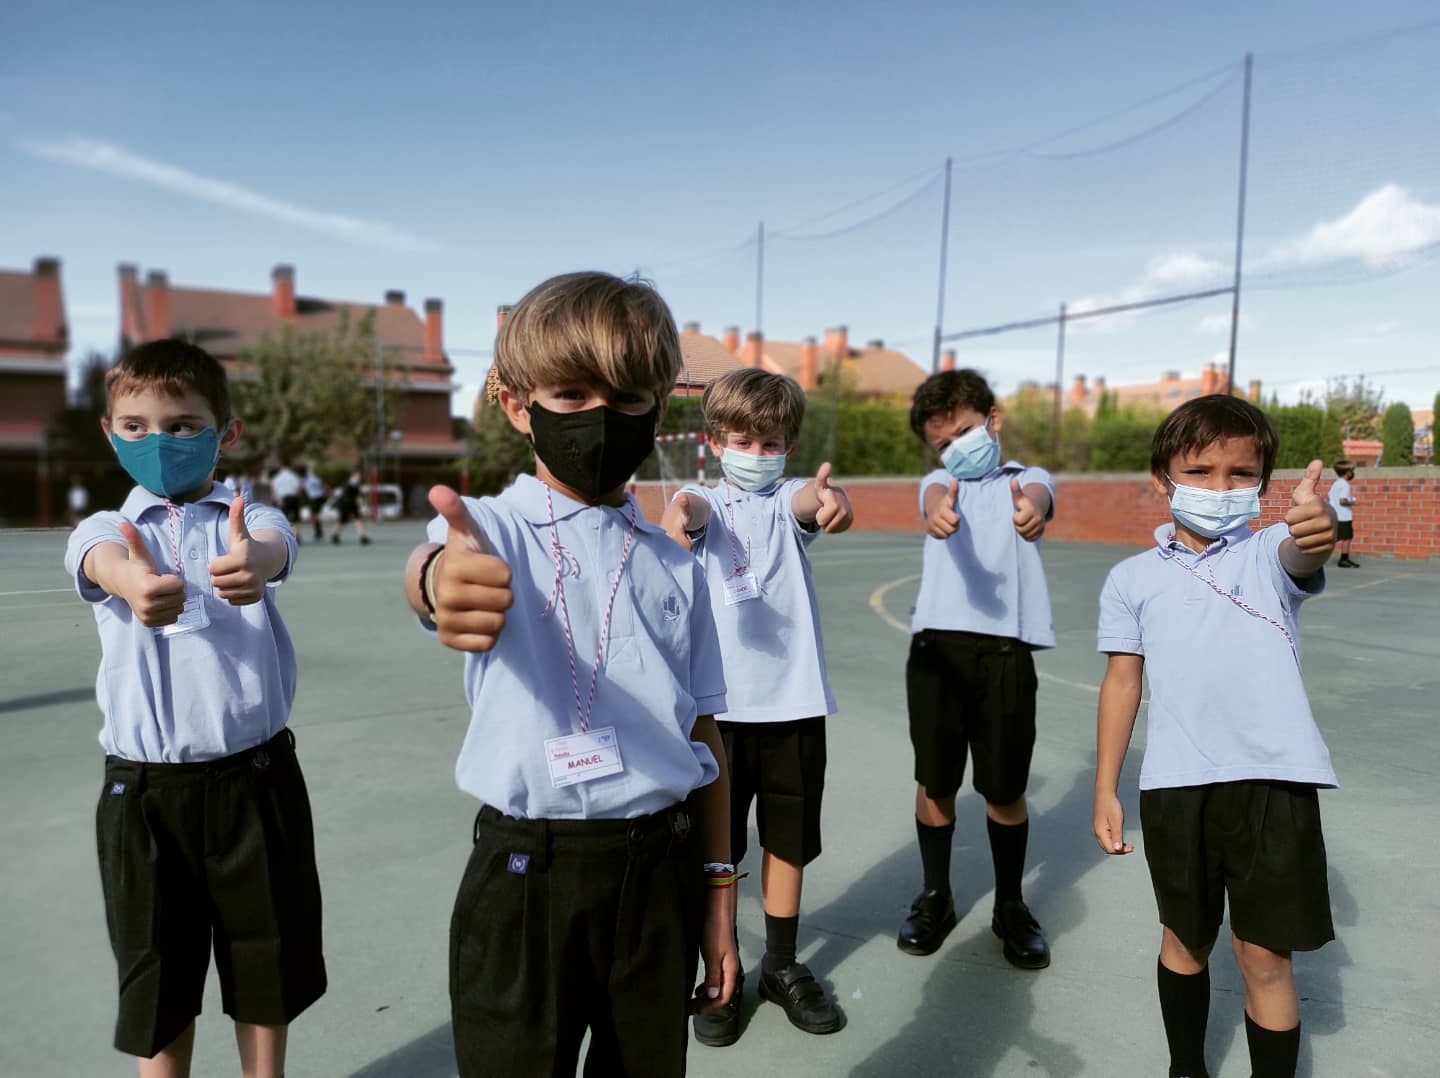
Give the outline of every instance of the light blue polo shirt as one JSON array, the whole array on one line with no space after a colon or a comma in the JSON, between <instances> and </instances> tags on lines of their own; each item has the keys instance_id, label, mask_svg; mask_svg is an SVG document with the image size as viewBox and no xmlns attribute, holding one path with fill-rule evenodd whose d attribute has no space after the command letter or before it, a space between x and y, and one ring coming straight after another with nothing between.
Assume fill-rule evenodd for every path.
<instances>
[{"instance_id":1,"label":"light blue polo shirt","mask_svg":"<svg viewBox=\"0 0 1440 1078\"><path fill-rule=\"evenodd\" d=\"M1035 648L1053 648L1056 641L1049 596L1038 542L1028 542L1015 531L1011 479L1018 478L1022 487L1042 483L1051 494L1050 516L1054 515L1055 483L1047 471L1010 461L997 466L981 478L959 482L956 508L960 518L958 530L946 540L925 536L920 586L913 611L912 633L927 629L970 632L1018 639ZM952 478L945 469L934 470L923 478L919 487L919 508L923 520L925 493L934 484L947 489Z\"/></svg>"},{"instance_id":2,"label":"light blue polo shirt","mask_svg":"<svg viewBox=\"0 0 1440 1078\"><path fill-rule=\"evenodd\" d=\"M96 513L81 522L69 537L65 563L82 599L92 604L103 654L95 687L104 722L98 738L106 753L139 762L174 763L215 760L263 743L281 731L288 720L296 686L296 654L275 602L275 587L288 577L298 553L295 536L282 511L246 502L244 519L250 532L271 528L285 535L288 559L257 604L235 606L213 594L207 563L228 551L229 506L234 495L224 484L214 483L209 493L197 501L179 504L175 532L187 595L203 595L209 626L171 637L138 622L125 600L111 596L85 577L81 568L85 555L100 542L125 543L117 525L125 519L136 525L160 573L176 573L165 501L137 485L119 510Z\"/></svg>"},{"instance_id":3,"label":"light blue polo shirt","mask_svg":"<svg viewBox=\"0 0 1440 1078\"><path fill-rule=\"evenodd\" d=\"M704 568L721 645L729 671L727 722L783 722L833 714L837 707L828 685L818 606L807 550L820 529L803 525L793 514L793 498L810 481L792 478L751 493L723 481L713 488L687 484L682 492L705 499L710 508L709 522L692 547ZM760 597L731 605L726 604L726 581L735 575L737 563L756 576Z\"/></svg>"},{"instance_id":4,"label":"light blue polo shirt","mask_svg":"<svg viewBox=\"0 0 1440 1078\"><path fill-rule=\"evenodd\" d=\"M1323 569L1302 582L1294 580L1279 561L1278 549L1289 533L1283 522L1253 533L1245 523L1196 554L1174 538L1174 525L1168 522L1155 530L1156 547L1119 563L1110 571L1100 597L1098 647L1101 652L1143 655L1150 686L1146 748L1139 783L1142 790L1266 778L1332 788L1337 783L1327 749L1312 716L1302 678L1297 613L1302 601L1324 589Z\"/></svg>"},{"instance_id":5,"label":"light blue polo shirt","mask_svg":"<svg viewBox=\"0 0 1440 1078\"><path fill-rule=\"evenodd\" d=\"M498 496L463 501L512 574L513 603L494 649L465 656L464 683L472 717L456 763L457 785L486 804L514 817L560 819L629 818L668 809L717 777L719 768L707 745L689 740L697 716L726 711L725 677L709 597L700 565L660 529L645 522L634 499L627 495L625 508L586 505L552 491L557 536L579 574L563 577L582 706L588 696L605 608L633 514L637 520L632 548L615 599L589 721L590 730L614 727L625 771L559 789L551 784L544 742L580 732L563 619L557 608L547 611L556 577L545 485L524 474ZM444 543L448 524L439 516L428 526L430 540Z\"/></svg>"}]
</instances>

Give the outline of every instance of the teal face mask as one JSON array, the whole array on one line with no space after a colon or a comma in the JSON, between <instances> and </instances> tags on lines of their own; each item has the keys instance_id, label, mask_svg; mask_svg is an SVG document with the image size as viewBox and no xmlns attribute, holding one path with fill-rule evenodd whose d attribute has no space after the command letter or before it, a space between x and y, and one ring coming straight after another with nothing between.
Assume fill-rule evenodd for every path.
<instances>
[{"instance_id":1,"label":"teal face mask","mask_svg":"<svg viewBox=\"0 0 1440 1078\"><path fill-rule=\"evenodd\" d=\"M768 487L780 479L783 474L787 458L785 454L751 454L725 447L721 454L721 468L727 479L736 486L748 492L754 492Z\"/></svg>"},{"instance_id":2,"label":"teal face mask","mask_svg":"<svg viewBox=\"0 0 1440 1078\"><path fill-rule=\"evenodd\" d=\"M219 436L213 428L205 428L193 436L183 437L164 432L153 433L136 440L125 439L112 432L110 439L120 464L136 483L157 496L173 498L195 490L205 482L219 458Z\"/></svg>"}]
</instances>

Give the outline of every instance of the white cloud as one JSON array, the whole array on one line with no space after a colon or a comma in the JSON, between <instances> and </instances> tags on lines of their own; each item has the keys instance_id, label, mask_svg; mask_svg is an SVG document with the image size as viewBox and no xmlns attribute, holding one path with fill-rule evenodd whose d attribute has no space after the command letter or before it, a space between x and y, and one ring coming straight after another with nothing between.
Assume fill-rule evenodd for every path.
<instances>
[{"instance_id":1,"label":"white cloud","mask_svg":"<svg viewBox=\"0 0 1440 1078\"><path fill-rule=\"evenodd\" d=\"M1228 310L1208 315L1202 318L1197 327L1200 332L1207 334L1228 334L1231 326L1231 314ZM1254 325L1253 319L1248 315L1242 312L1239 319L1239 327L1242 331L1252 329Z\"/></svg>"},{"instance_id":2,"label":"white cloud","mask_svg":"<svg viewBox=\"0 0 1440 1078\"><path fill-rule=\"evenodd\" d=\"M183 195L363 245L393 250L418 251L435 249L436 244L386 223L312 209L276 199L226 181L202 176L182 168L135 154L108 142L73 136L59 141L22 141L21 148L34 156L137 180Z\"/></svg>"},{"instance_id":3,"label":"white cloud","mask_svg":"<svg viewBox=\"0 0 1440 1078\"><path fill-rule=\"evenodd\" d=\"M1227 272L1227 267L1216 261L1189 251L1168 253L1151 259L1145 277L1147 283L1158 285L1192 286L1219 281Z\"/></svg>"},{"instance_id":4,"label":"white cloud","mask_svg":"<svg viewBox=\"0 0 1440 1078\"><path fill-rule=\"evenodd\" d=\"M1317 223L1303 236L1280 246L1262 261L1272 264L1298 263L1304 265L1359 259L1372 269L1392 267L1408 260L1426 248L1440 243L1440 205L1423 202L1398 185L1386 184L1364 197L1351 209L1336 219Z\"/></svg>"}]
</instances>

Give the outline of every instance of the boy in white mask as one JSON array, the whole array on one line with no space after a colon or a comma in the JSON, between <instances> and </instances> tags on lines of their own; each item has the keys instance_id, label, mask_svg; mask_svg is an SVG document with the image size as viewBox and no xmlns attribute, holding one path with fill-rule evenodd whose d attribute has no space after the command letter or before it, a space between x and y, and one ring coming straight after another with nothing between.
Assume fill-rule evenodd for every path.
<instances>
[{"instance_id":1,"label":"boy in white mask","mask_svg":"<svg viewBox=\"0 0 1440 1078\"><path fill-rule=\"evenodd\" d=\"M1156 546L1113 567L1101 593L1098 647L1109 658L1099 700L1093 833L1107 855L1129 854L1117 784L1141 698L1143 670L1151 677L1147 745L1139 779L1141 827L1162 930L1156 978L1173 1076L1205 1077L1204 1045L1210 994L1208 963L1228 897L1234 952L1245 982L1245 1025L1254 1077L1294 1076L1299 1043L1298 1001L1292 977L1291 951L1316 949L1334 937L1316 788L1337 785L1328 752L1312 717L1301 676L1297 615L1301 602L1324 589L1323 566L1335 544L1335 514L1315 490L1322 462L1313 460L1294 489L1283 522L1251 531L1277 452L1277 436L1266 414L1248 402L1222 394L1186 401L1160 425L1152 442L1152 482L1169 501L1173 519L1155 529Z\"/></svg>"},{"instance_id":2,"label":"boy in white mask","mask_svg":"<svg viewBox=\"0 0 1440 1078\"><path fill-rule=\"evenodd\" d=\"M993 393L983 377L971 369L932 374L916 391L910 414L911 427L940 457L943 466L920 481L920 510L927 532L906 673L909 731L914 750L915 812L924 883L898 933L897 945L903 952L923 956L935 952L958 922L949 879L958 794L969 755L973 758L973 786L983 798L995 883L991 926L1009 963L1026 970L1049 966L1049 947L1021 892L1030 818L1025 797L1036 733L1036 679L1032 650L1055 646L1053 622L1038 542L1053 512L1054 488L1048 472L1001 459L996 434L1001 424Z\"/></svg>"},{"instance_id":3,"label":"boy in white mask","mask_svg":"<svg viewBox=\"0 0 1440 1078\"><path fill-rule=\"evenodd\" d=\"M821 853L820 813L826 757L825 717L837 710L827 683L816 596L806 550L818 532L839 533L851 526L853 515L845 491L829 484L830 463L823 464L814 479L782 479L785 463L797 444L806 402L804 391L793 379L749 368L731 372L708 386L701 401L710 449L720 460L725 480L714 489L690 484L674 497L661 522L672 538L699 557L707 575L729 689L729 711L719 725L731 780L731 857L737 866L745 854L750 801L756 801L766 933L759 994L781 1005L793 1025L812 1034L833 1033L843 1027L844 1017L795 953L804 866ZM696 1039L712 1047L733 1044L741 1035L738 987L727 1008L696 1014Z\"/></svg>"}]
</instances>

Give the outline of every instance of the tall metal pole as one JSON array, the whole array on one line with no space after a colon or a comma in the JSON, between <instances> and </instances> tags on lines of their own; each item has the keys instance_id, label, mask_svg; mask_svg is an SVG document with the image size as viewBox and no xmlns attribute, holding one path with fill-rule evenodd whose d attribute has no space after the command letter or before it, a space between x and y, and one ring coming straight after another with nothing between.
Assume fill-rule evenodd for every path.
<instances>
[{"instance_id":1,"label":"tall metal pole","mask_svg":"<svg viewBox=\"0 0 1440 1078\"><path fill-rule=\"evenodd\" d=\"M1063 376L1067 311L1067 303L1061 303L1059 308L1056 361L1056 374L1054 398L1054 419L1053 446L1056 468L1060 465L1062 410Z\"/></svg>"},{"instance_id":2,"label":"tall metal pole","mask_svg":"<svg viewBox=\"0 0 1440 1078\"><path fill-rule=\"evenodd\" d=\"M932 373L939 369L943 328L946 284L951 190L952 158L947 157L945 161L945 174L940 241L937 310L932 352Z\"/></svg>"},{"instance_id":3,"label":"tall metal pole","mask_svg":"<svg viewBox=\"0 0 1440 1078\"><path fill-rule=\"evenodd\" d=\"M1241 290L1243 249L1248 161L1248 149L1253 58L1251 53L1245 55L1244 73L1240 164L1236 222L1235 258L1232 301L1232 307L1226 393L1233 393L1235 382L1236 349Z\"/></svg>"},{"instance_id":4,"label":"tall metal pole","mask_svg":"<svg viewBox=\"0 0 1440 1078\"><path fill-rule=\"evenodd\" d=\"M764 225L762 220L757 226L756 284L755 311L755 333L763 332L763 288L764 266Z\"/></svg>"},{"instance_id":5,"label":"tall metal pole","mask_svg":"<svg viewBox=\"0 0 1440 1078\"><path fill-rule=\"evenodd\" d=\"M376 425L374 443L374 458L370 471L369 507L371 520L378 523L378 490L382 460L384 429L384 415L382 369L383 343L377 335L374 344L374 372L376 403Z\"/></svg>"}]
</instances>

